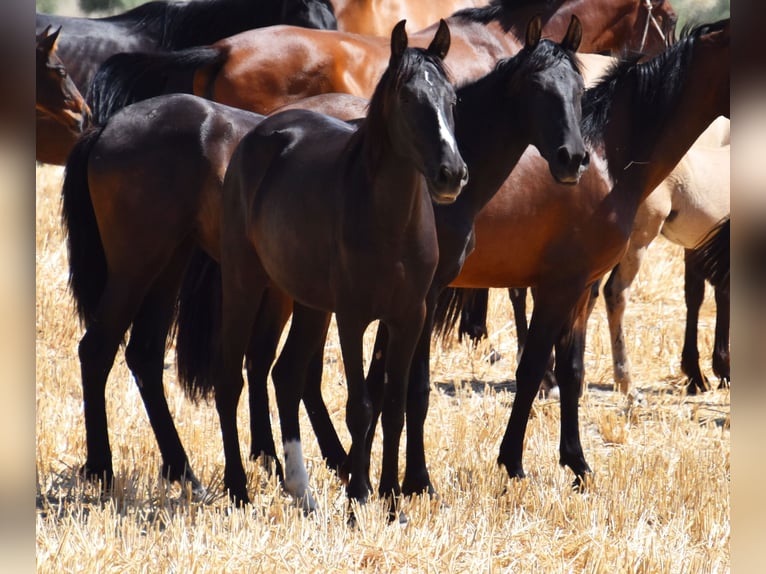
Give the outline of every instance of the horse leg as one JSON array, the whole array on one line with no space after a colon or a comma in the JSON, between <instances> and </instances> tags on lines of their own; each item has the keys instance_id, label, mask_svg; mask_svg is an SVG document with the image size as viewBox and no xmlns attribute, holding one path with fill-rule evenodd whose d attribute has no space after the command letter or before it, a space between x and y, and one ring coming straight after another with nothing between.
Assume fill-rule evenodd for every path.
<instances>
[{"instance_id":1,"label":"horse leg","mask_svg":"<svg viewBox=\"0 0 766 574\"><path fill-rule=\"evenodd\" d=\"M314 353L308 365L305 385L303 391L303 401L322 454L326 464L330 469L340 473L347 458L346 452L339 439L321 394L321 385L324 362L324 340Z\"/></svg>"},{"instance_id":2,"label":"horse leg","mask_svg":"<svg viewBox=\"0 0 766 574\"><path fill-rule=\"evenodd\" d=\"M574 488L584 487L586 475L591 473L591 469L585 460L580 440L578 410L579 399L582 395L584 384L584 357L587 321L589 314L588 308L592 292L589 288L583 294L575 309L564 327L556 344L556 377L559 382L561 418L560 455L560 465L569 467L575 474Z\"/></svg>"},{"instance_id":3,"label":"horse leg","mask_svg":"<svg viewBox=\"0 0 766 574\"><path fill-rule=\"evenodd\" d=\"M293 319L284 347L272 371L272 376L275 386L281 426L285 461L285 489L303 504L304 510L308 512L313 511L316 505L308 485L308 476L305 466L302 450L298 412L309 364L317 348L323 346L329 324L330 314L325 312L305 307L295 302L294 306Z\"/></svg>"},{"instance_id":4,"label":"horse leg","mask_svg":"<svg viewBox=\"0 0 766 574\"><path fill-rule=\"evenodd\" d=\"M109 373L112 367L117 350L141 300L141 295L127 283L109 278L100 300L96 316L88 326L78 346L81 371L87 456L80 473L89 480L102 480L104 488L108 490L111 486L113 479L112 455L109 442L106 409L105 389Z\"/></svg>"},{"instance_id":5,"label":"horse leg","mask_svg":"<svg viewBox=\"0 0 766 574\"><path fill-rule=\"evenodd\" d=\"M513 310L515 326L517 331L517 362L520 358L528 335L528 329L526 315L526 302L527 288L509 288L508 291ZM554 372L554 355L551 353L548 363L540 388L541 393L548 395L558 385ZM532 291L534 297L534 288Z\"/></svg>"},{"instance_id":6,"label":"horse leg","mask_svg":"<svg viewBox=\"0 0 766 574\"><path fill-rule=\"evenodd\" d=\"M365 456L365 443L372 419L372 404L364 377L362 339L366 325L354 316L354 312L346 313L338 311L336 317L348 389L348 395L346 407L346 421L352 440L350 455L350 477L347 487L347 496L365 504L371 490L368 472L369 462Z\"/></svg>"},{"instance_id":7,"label":"horse leg","mask_svg":"<svg viewBox=\"0 0 766 574\"><path fill-rule=\"evenodd\" d=\"M424 434L424 427L429 405L430 385L430 351L431 335L433 324L433 310L438 297L433 295L433 288L427 300L426 315L411 363L409 382L407 389L407 405L406 409L407 431L405 475L402 485L402 492L407 496L423 493L427 493L432 498L437 496L429 475L425 459Z\"/></svg>"},{"instance_id":8,"label":"horse leg","mask_svg":"<svg viewBox=\"0 0 766 574\"><path fill-rule=\"evenodd\" d=\"M730 317L730 298L729 285L715 287L716 315L716 322L713 357L712 361L713 371L719 379L719 388L728 387L730 383L730 366L729 343Z\"/></svg>"},{"instance_id":9,"label":"horse leg","mask_svg":"<svg viewBox=\"0 0 766 574\"><path fill-rule=\"evenodd\" d=\"M276 452L271 423L267 385L269 372L276 356L276 352L282 331L292 311L291 300L270 286L266 291L260 306L248 347L246 359L250 416L251 441L250 458L254 461L263 456L263 462L274 461L276 473L282 483L284 478L282 467Z\"/></svg>"},{"instance_id":10,"label":"horse leg","mask_svg":"<svg viewBox=\"0 0 766 574\"><path fill-rule=\"evenodd\" d=\"M469 337L474 344L487 337L488 333L486 324L487 320L488 297L489 289L464 289L465 303L461 312L461 317L458 334L461 341L464 335Z\"/></svg>"},{"instance_id":11,"label":"horse leg","mask_svg":"<svg viewBox=\"0 0 766 574\"><path fill-rule=\"evenodd\" d=\"M192 491L197 498L205 495L205 490L193 472L173 421L164 392L163 381L164 361L168 331L173 320L174 306L184 266L180 262L174 267L170 267L155 283L152 289L146 296L134 320L129 343L125 352L127 364L133 374L143 401L163 459L162 474L167 480L190 484Z\"/></svg>"},{"instance_id":12,"label":"horse leg","mask_svg":"<svg viewBox=\"0 0 766 574\"><path fill-rule=\"evenodd\" d=\"M268 279L261 267L256 254L249 247L240 244L230 249L223 249L221 262L222 280L222 314L221 337L221 375L215 384L215 402L220 422L225 456L224 487L228 490L230 499L235 505L249 504L246 478L240 450L236 416L239 399L244 383L242 372L243 361L263 294L268 283ZM245 254L236 253L238 249L245 250Z\"/></svg>"},{"instance_id":13,"label":"horse leg","mask_svg":"<svg viewBox=\"0 0 766 574\"><path fill-rule=\"evenodd\" d=\"M540 287L537 291L526 343L516 372L517 388L509 421L500 448L497 462L505 467L510 478L523 478L525 474L522 463L523 443L531 407L536 396L555 342L555 334L560 332L565 321L577 301L577 296L571 290L565 293L559 292L552 286Z\"/></svg>"},{"instance_id":14,"label":"horse leg","mask_svg":"<svg viewBox=\"0 0 766 574\"><path fill-rule=\"evenodd\" d=\"M687 387L687 393L691 395L697 394L698 390L702 392L706 391L708 387L708 381L701 371L699 363L699 353L697 345L699 311L704 299L705 280L699 270L695 268L690 258L690 250L685 250L685 301L687 309L685 333L681 364L682 370L689 380Z\"/></svg>"}]
</instances>

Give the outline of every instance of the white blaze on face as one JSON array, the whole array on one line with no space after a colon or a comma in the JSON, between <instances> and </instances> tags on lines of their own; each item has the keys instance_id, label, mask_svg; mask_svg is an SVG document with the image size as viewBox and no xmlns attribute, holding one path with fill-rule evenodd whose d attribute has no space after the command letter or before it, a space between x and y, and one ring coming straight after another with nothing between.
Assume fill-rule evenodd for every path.
<instances>
[{"instance_id":1,"label":"white blaze on face","mask_svg":"<svg viewBox=\"0 0 766 574\"><path fill-rule=\"evenodd\" d=\"M457 153L457 145L453 133L449 128L447 120L442 110L437 110L437 118L441 140L446 143L453 153ZM429 76L428 70L424 70L424 77L427 84L431 86L434 85Z\"/></svg>"},{"instance_id":2,"label":"white blaze on face","mask_svg":"<svg viewBox=\"0 0 766 574\"><path fill-rule=\"evenodd\" d=\"M443 142L445 142L453 153L457 153L457 145L453 134L449 127L447 120L442 110L438 109L437 112L437 118L440 136Z\"/></svg>"},{"instance_id":3,"label":"white blaze on face","mask_svg":"<svg viewBox=\"0 0 766 574\"><path fill-rule=\"evenodd\" d=\"M308 477L303 458L301 442L298 440L289 440L284 443L285 467L285 487L289 493L301 501L305 509L311 511L315 509L315 502L308 487Z\"/></svg>"}]
</instances>

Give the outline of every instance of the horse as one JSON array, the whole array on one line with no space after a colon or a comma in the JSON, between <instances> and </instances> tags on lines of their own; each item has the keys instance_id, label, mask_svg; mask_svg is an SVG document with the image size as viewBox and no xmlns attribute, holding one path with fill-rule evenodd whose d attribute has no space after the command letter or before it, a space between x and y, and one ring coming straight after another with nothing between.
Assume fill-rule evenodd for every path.
<instances>
[{"instance_id":1,"label":"horse","mask_svg":"<svg viewBox=\"0 0 766 574\"><path fill-rule=\"evenodd\" d=\"M38 34L48 26L63 27L67 32L58 40L59 54L76 86L85 95L98 68L112 55L125 52L149 52L178 50L195 46L203 46L248 29L279 24L335 29L337 25L330 0L195 0L188 2L177 2L166 0L154 0L117 15L103 18L83 18L36 13L36 27ZM38 160L63 165L74 142L60 126L44 121L38 114L37 122Z\"/></svg>"},{"instance_id":2,"label":"horse","mask_svg":"<svg viewBox=\"0 0 766 574\"><path fill-rule=\"evenodd\" d=\"M73 143L83 130L90 118L90 111L81 94L69 75L67 69L57 54L57 43L61 27L52 32L49 25L36 36L36 113L46 121L60 126L61 130Z\"/></svg>"},{"instance_id":3,"label":"horse","mask_svg":"<svg viewBox=\"0 0 766 574\"><path fill-rule=\"evenodd\" d=\"M539 18L532 19L528 26L525 47L515 56L500 63L484 78L457 88L456 131L459 147L467 163L471 179L456 202L447 206L434 206L439 250L439 262L426 297L425 327L417 344L419 349L429 349L431 316L438 292L455 277L466 254L473 246L472 221L476 214L490 199L529 143L537 145L547 159L552 178L565 184L574 182L587 167L588 159L579 132L580 100L583 84L574 55L581 32L579 21L574 17L561 44L540 39L541 23ZM179 378L184 385L205 386L207 357L208 338L216 339L220 324L215 317L205 316L204 311L211 312L220 296L213 284L221 282L209 265L202 264L187 273L179 304L177 351ZM252 458L264 454L276 459L268 413L266 378L275 353L280 334L289 316L290 306L280 302L279 293L271 293L271 299L261 305L246 362L250 394ZM336 435L320 393L323 344L313 344L316 351L304 374L307 380L303 398L327 465L346 475L346 454ZM273 374L277 395L295 391L295 377L289 379L280 371L295 361L290 352L280 357ZM382 374L388 355L387 331L382 326L375 347L375 360ZM383 385L378 385L373 396L374 418L380 413ZM298 346L292 329L285 344L286 349ZM369 457L370 434L367 438L365 458ZM293 410L297 409L298 395L293 397ZM285 417L280 404L280 420L284 425ZM292 436L283 429L283 436Z\"/></svg>"},{"instance_id":4,"label":"horse","mask_svg":"<svg viewBox=\"0 0 766 574\"><path fill-rule=\"evenodd\" d=\"M222 313L220 346L221 372L213 390L221 424L225 457L224 484L235 502L249 502L239 447L235 412L243 384L242 364L263 291L272 282L295 300L292 327L294 345L287 345L274 369L274 380L300 381L317 344L323 343L331 312L336 314L348 388L346 419L356 449L346 493L350 499L365 503L371 490L362 446L370 424L371 406L364 379L361 342L365 327L378 318L393 332L385 368L387 380L383 422L385 437L380 490L395 497L399 494L398 455L409 365L425 314L425 295L436 266L438 253L432 203L449 204L456 200L469 175L453 136L455 93L442 63L450 47L449 27L442 21L428 49L409 48L403 20L391 31L391 59L370 101L367 116L354 128L331 117L305 110L284 111L266 118L240 141L229 164L224 182L221 242ZM295 433L284 437L287 487L301 498L307 511L314 507L303 462L297 414L300 391L291 397L278 393L282 425L295 424ZM283 408L288 400L295 409ZM293 410L293 421L284 419Z\"/></svg>"},{"instance_id":5,"label":"horse","mask_svg":"<svg viewBox=\"0 0 766 574\"><path fill-rule=\"evenodd\" d=\"M698 313L704 297L705 276L692 262L690 254L698 245L730 212L730 146L712 147L695 144L661 185L652 192L640 207L626 253L611 273L604 287L604 299L606 304L612 350L615 381L620 391L627 395L631 390L632 382L623 333L622 322L628 298L628 290L640 267L641 261L652 240L660 234L674 243L683 246L685 251L684 291L687 310L685 335L680 367L688 379L687 394L708 390L707 380L700 370L697 342ZM724 386L730 381L729 340L729 304L728 291L723 284L714 287L716 306L715 341L713 351L713 370Z\"/></svg>"},{"instance_id":6,"label":"horse","mask_svg":"<svg viewBox=\"0 0 766 574\"><path fill-rule=\"evenodd\" d=\"M333 31L275 26L241 33L204 48L195 49L179 54L121 54L94 81L94 108L106 107L103 114L144 97L178 89L178 84L193 83L193 94L266 115L279 106L321 93L344 93L369 98L387 60L386 38ZM668 1L651 3L653 17L660 22L661 35L650 25L645 41L635 40L642 35L639 15L646 3L633 0L619 2L596 0L566 0L552 4L542 1L495 0L487 6L458 11L447 19L452 35L452 46L446 62L456 82L461 83L477 79L489 72L499 59L513 55L520 49L527 22L541 10L545 15L543 34L562 38L574 13L582 21L583 37L579 51L622 51L628 46L642 47L647 54L656 53L673 41L676 17ZM413 45L426 47L436 28L435 24L411 35Z\"/></svg>"},{"instance_id":7,"label":"horse","mask_svg":"<svg viewBox=\"0 0 766 574\"><path fill-rule=\"evenodd\" d=\"M113 483L113 471L105 408L105 390L107 378L119 346L128 328L132 326L125 357L142 397L163 458L162 475L170 481L187 482L197 497L204 497L205 490L193 472L170 415L162 386L163 360L179 287L187 263L196 248L219 258L219 217L223 177L235 145L264 117L186 94L174 94L141 101L118 112L106 124L89 128L75 145L67 162L62 193L62 221L67 232L69 259L69 284L78 315L86 330L79 344L84 401L87 459L80 472L88 479L101 479L106 489ZM340 108L320 101L301 103L302 107L338 113ZM360 109L351 107L350 116L357 117Z\"/></svg>"},{"instance_id":8,"label":"horse","mask_svg":"<svg viewBox=\"0 0 766 574\"><path fill-rule=\"evenodd\" d=\"M729 116L729 89L730 23L729 19L683 31L679 42L647 63L624 62L612 68L597 85L587 91L583 103L583 131L592 148L592 167L581 179L577 191L566 196L555 193L534 174L542 163L531 150L524 156L504 186L476 220L477 249L468 257L453 287L536 287L536 296L527 341L516 372L517 391L498 457L510 478L526 476L522 464L523 442L530 410L553 347L556 352L555 374L560 388L561 418L560 464L573 470L577 489L586 486L591 470L585 459L579 437L578 400L584 378L583 357L590 285L615 266L626 249L638 206L670 172L705 128L719 115ZM448 294L441 302L438 326L454 325L459 315L459 303Z\"/></svg>"},{"instance_id":9,"label":"horse","mask_svg":"<svg viewBox=\"0 0 766 574\"><path fill-rule=\"evenodd\" d=\"M688 394L706 390L709 385L700 368L697 341L698 312L703 300L705 276L691 261L690 255L701 240L730 213L730 157L728 119L719 117L697 140L666 179L639 206L627 250L610 274L603 288L609 326L615 384L620 392L637 401L641 400L640 393L634 390L623 332L623 318L628 299L628 291L640 268L641 262L651 242L660 234L685 249L685 272L684 287L687 310L684 342L680 367L689 380L686 389ZM715 341L713 351L713 370L722 385L727 385L730 379L729 343L729 301L724 284L715 287L716 311ZM476 290L466 302L461 315L460 335L469 335L474 341L486 336L486 314L487 290ZM517 330L518 354L522 352L527 336L526 288L510 288L509 292ZM549 367L544 380L548 391L556 385L555 377ZM599 281L594 284L593 299L598 296Z\"/></svg>"}]
</instances>

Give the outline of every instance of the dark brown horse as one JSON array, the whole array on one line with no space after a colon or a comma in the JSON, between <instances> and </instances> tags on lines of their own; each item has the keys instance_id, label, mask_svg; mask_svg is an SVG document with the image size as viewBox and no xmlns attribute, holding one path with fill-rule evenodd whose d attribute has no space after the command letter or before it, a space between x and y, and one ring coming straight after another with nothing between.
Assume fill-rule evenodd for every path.
<instances>
[{"instance_id":1,"label":"dark brown horse","mask_svg":"<svg viewBox=\"0 0 766 574\"><path fill-rule=\"evenodd\" d=\"M439 263L426 298L426 327L418 342L418 351L429 348L431 317L438 293L456 276L466 252L472 248L472 220L490 199L529 143L536 145L547 158L554 178L562 182L575 182L585 168L588 159L577 129L580 115L579 101L583 83L573 57L580 34L579 22L573 18L562 45L540 40L540 19L533 19L528 26L525 48L512 58L501 62L486 77L457 89L456 130L460 149L468 163L472 178L456 202L448 206L435 206L435 212L439 250ZM190 270L181 296L177 345L180 378L193 386L211 385L205 380L207 337L214 337L219 328L214 318L205 315L220 297L215 288L215 270L208 265ZM264 454L276 457L267 408L266 380L282 329L289 316L290 307L280 302L280 294L272 292L269 300L262 303L250 343L247 364L251 406L252 457ZM313 343L315 353L302 375L307 381L303 398L316 433L319 437L323 456L332 468L342 467L346 454L337 437L319 393L322 365L323 343ZM274 377L278 395L292 395L291 418L296 417L300 391L295 382L284 375L284 365L292 365L291 352L287 350L275 367ZM380 338L376 343L376 362L382 374L387 354L387 330L382 326ZM292 329L285 344L287 349L307 346ZM380 412L383 386L375 386L373 405L376 416ZM283 427L287 418L280 402L280 417ZM291 437L296 431L283 429L283 436Z\"/></svg>"},{"instance_id":2,"label":"dark brown horse","mask_svg":"<svg viewBox=\"0 0 766 574\"><path fill-rule=\"evenodd\" d=\"M60 56L78 89L85 95L98 67L109 57L118 53L168 51L206 45L248 29L280 24L330 29L335 29L337 25L330 0L194 0L190 2L174 2L166 0L154 0L123 13L104 18L80 18L36 13L36 27L38 34L48 27L63 27L65 31L58 43ZM37 133L37 160L63 165L74 141L62 126L46 121L38 114Z\"/></svg>"},{"instance_id":3,"label":"dark brown horse","mask_svg":"<svg viewBox=\"0 0 766 574\"><path fill-rule=\"evenodd\" d=\"M348 93L369 99L388 58L386 38L324 30L309 30L292 27L271 27L238 34L204 49L177 54L124 56L95 82L95 97L101 109L107 102L113 109L147 96L175 90L193 74L194 94L259 113L269 113L278 107L320 93ZM580 50L585 52L608 51L619 53L627 49L642 49L647 54L658 53L673 40L676 17L668 1L647 3L643 0L565 0L560 2L496 0L487 6L459 11L447 19L452 35L452 45L446 63L457 84L475 80L489 72L499 59L513 55L520 49L528 20L542 12L544 16L543 34L552 37L563 37L573 14L581 20L584 35ZM436 23L410 36L413 45L426 47L436 28ZM641 42L645 22L650 23L645 41ZM652 22L659 22L660 35ZM646 15L649 4L653 9Z\"/></svg>"},{"instance_id":4,"label":"dark brown horse","mask_svg":"<svg viewBox=\"0 0 766 574\"><path fill-rule=\"evenodd\" d=\"M467 170L452 133L455 94L441 63L450 46L449 29L442 21L428 49L409 48L403 20L392 31L390 62L371 99L367 114L356 129L322 114L302 110L286 111L269 117L243 138L233 155L224 182L223 216L221 226L222 318L220 347L223 371L215 385L215 403L220 416L226 461L224 483L235 501L249 501L238 441L236 409L243 383L241 367L262 295L271 281L296 300L291 328L300 344L286 346L285 359L275 366L274 379L284 378L299 386L292 422L296 430L285 438L285 484L309 509L313 507L301 451L297 412L302 376L315 351L314 343L323 343L331 312L336 314L348 386L346 420L356 449L351 462L351 477L347 487L349 498L364 502L370 489L364 443L371 422L372 408L364 379L361 342L368 323L379 318L392 332L386 364L386 404L383 411L384 443L380 490L386 494L399 495L398 454L410 361L425 315L424 299L439 257L431 202L453 203L467 180Z\"/></svg>"},{"instance_id":5,"label":"dark brown horse","mask_svg":"<svg viewBox=\"0 0 766 574\"><path fill-rule=\"evenodd\" d=\"M127 329L132 326L125 359L137 382L163 457L162 475L172 480L188 480L199 495L204 492L190 467L169 412L162 387L163 359L179 285L195 244L217 260L219 256L219 228L222 182L232 151L242 137L264 117L188 95L177 94L146 100L119 111L106 125L89 130L75 146L67 164L63 190L63 220L68 232L70 284L80 318L87 328L79 347L82 376L87 453L83 474L111 483L113 472L105 409L105 385L119 345ZM340 106L323 101L302 103L308 108L339 113ZM352 108L351 115L357 117L360 108Z\"/></svg>"},{"instance_id":6,"label":"dark brown horse","mask_svg":"<svg viewBox=\"0 0 766 574\"><path fill-rule=\"evenodd\" d=\"M52 32L49 25L36 36L36 110L39 121L55 124L62 134L72 145L83 130L89 119L90 111L81 94L72 80L66 68L57 53L57 43L61 28ZM38 153L38 159L45 161L47 154L44 150L42 154Z\"/></svg>"}]
</instances>

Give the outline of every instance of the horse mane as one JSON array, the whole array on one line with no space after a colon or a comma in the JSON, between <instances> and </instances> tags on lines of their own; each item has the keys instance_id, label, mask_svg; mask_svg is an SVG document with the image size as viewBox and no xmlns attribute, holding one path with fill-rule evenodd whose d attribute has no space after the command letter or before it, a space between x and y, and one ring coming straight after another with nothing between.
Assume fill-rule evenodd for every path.
<instances>
[{"instance_id":1,"label":"horse mane","mask_svg":"<svg viewBox=\"0 0 766 574\"><path fill-rule=\"evenodd\" d=\"M397 66L393 68L389 65L382 75L369 101L367 115L361 123L349 142L349 147L358 146L360 141L364 142L364 158L370 168L375 166L383 150L383 138L377 137L365 137L367 133L377 134L386 133L388 121L385 114L386 103L389 98L398 93L402 85L410 79L416 71L422 68L424 64L431 63L445 77L449 79L449 75L442 59L421 48L406 48Z\"/></svg>"},{"instance_id":2,"label":"horse mane","mask_svg":"<svg viewBox=\"0 0 766 574\"><path fill-rule=\"evenodd\" d=\"M491 0L489 4L479 7L465 8L453 13L451 17L461 19L467 22L473 22L485 25L497 20L505 32L509 32L514 26L518 26L519 22L510 15L513 11L525 8L539 8L541 17L545 23L553 12L555 7L566 0Z\"/></svg>"},{"instance_id":3,"label":"horse mane","mask_svg":"<svg viewBox=\"0 0 766 574\"><path fill-rule=\"evenodd\" d=\"M221 39L248 29L277 24L282 4L276 0L192 0L188 2L176 2L165 0L154 0L120 14L104 19L113 22L122 22L133 25L136 30L145 30L158 39L157 48L163 50L176 50L198 45L211 44Z\"/></svg>"},{"instance_id":4,"label":"horse mane","mask_svg":"<svg viewBox=\"0 0 766 574\"><path fill-rule=\"evenodd\" d=\"M635 98L642 101L643 105L631 107L637 125L655 123L643 121L649 116L664 116L672 111L685 85L685 78L697 38L704 34L721 29L726 21L714 23L695 26L688 25L683 28L680 39L662 53L644 63L638 63L638 54L618 60L607 69L599 82L585 92L582 104L582 123L581 128L583 136L588 143L597 148L603 146L603 136L609 120L611 105L616 91L629 82L633 82Z\"/></svg>"}]
</instances>

